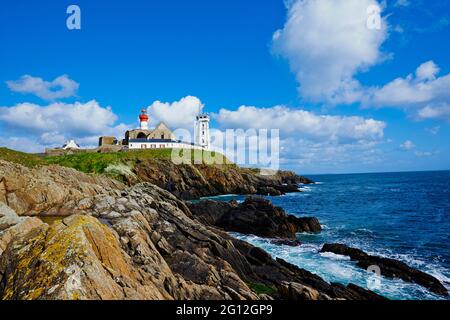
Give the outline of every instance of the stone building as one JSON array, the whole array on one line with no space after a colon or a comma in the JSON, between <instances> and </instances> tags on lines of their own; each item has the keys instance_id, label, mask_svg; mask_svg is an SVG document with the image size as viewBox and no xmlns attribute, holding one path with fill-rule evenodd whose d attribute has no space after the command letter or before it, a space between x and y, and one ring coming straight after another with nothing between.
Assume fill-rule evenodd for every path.
<instances>
[{"instance_id":1,"label":"stone building","mask_svg":"<svg viewBox=\"0 0 450 320\"><path fill-rule=\"evenodd\" d=\"M99 138L99 147L105 146L118 145L120 144L116 137L108 136L103 136Z\"/></svg>"}]
</instances>

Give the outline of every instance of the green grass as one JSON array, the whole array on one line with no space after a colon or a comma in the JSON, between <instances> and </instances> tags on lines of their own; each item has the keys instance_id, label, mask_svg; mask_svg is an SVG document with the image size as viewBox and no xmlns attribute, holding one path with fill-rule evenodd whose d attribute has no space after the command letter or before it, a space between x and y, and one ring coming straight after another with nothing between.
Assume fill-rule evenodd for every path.
<instances>
[{"instance_id":1,"label":"green grass","mask_svg":"<svg viewBox=\"0 0 450 320\"><path fill-rule=\"evenodd\" d=\"M248 283L249 286L255 293L260 294L274 295L277 291L277 289L271 286L259 283L250 283L252 282Z\"/></svg>"},{"instance_id":2,"label":"green grass","mask_svg":"<svg viewBox=\"0 0 450 320\"><path fill-rule=\"evenodd\" d=\"M46 163L44 159L41 156L33 154L24 153L1 147L0 148L0 159L3 160L23 165L27 167L33 167L38 165L42 165Z\"/></svg>"},{"instance_id":3,"label":"green grass","mask_svg":"<svg viewBox=\"0 0 450 320\"><path fill-rule=\"evenodd\" d=\"M148 160L172 160L172 149L155 149L153 150L140 150L123 152L109 153L80 153L62 156L49 156L44 158L45 163L50 164L54 164L72 168L87 173L103 174L110 165L115 165L124 164L131 167L139 161ZM203 151L203 155L212 156L213 157L217 155L213 152ZM218 157L222 157L223 160L227 165L232 163L219 153ZM187 150L174 150L183 154ZM194 152L191 152L191 162L194 158Z\"/></svg>"},{"instance_id":4,"label":"green grass","mask_svg":"<svg viewBox=\"0 0 450 320\"><path fill-rule=\"evenodd\" d=\"M188 162L193 163L193 159L202 159L202 156L217 157L221 159L225 165L234 165L222 155L207 151L194 151L190 152L191 156L189 160L189 150L171 149L135 150L125 152L103 153L93 153L85 152L68 155L58 156L42 156L34 154L30 154L16 151L5 148L0 148L0 159L20 164L29 167L34 167L40 165L50 165L52 164L72 168L85 173L104 174L108 167L113 170L115 165L124 165L132 168L138 161L153 160L171 160L173 151L186 157Z\"/></svg>"}]
</instances>

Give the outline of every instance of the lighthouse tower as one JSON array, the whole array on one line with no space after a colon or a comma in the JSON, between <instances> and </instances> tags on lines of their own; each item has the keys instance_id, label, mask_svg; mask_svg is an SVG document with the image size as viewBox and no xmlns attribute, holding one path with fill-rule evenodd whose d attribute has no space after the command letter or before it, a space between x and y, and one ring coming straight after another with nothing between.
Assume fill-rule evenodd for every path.
<instances>
[{"instance_id":1,"label":"lighthouse tower","mask_svg":"<svg viewBox=\"0 0 450 320\"><path fill-rule=\"evenodd\" d=\"M148 117L146 109L142 109L139 117L140 123L140 129L143 130L148 130L149 126L148 128L149 115Z\"/></svg>"},{"instance_id":2,"label":"lighthouse tower","mask_svg":"<svg viewBox=\"0 0 450 320\"><path fill-rule=\"evenodd\" d=\"M196 137L196 144L207 150L210 149L210 138L209 125L210 119L209 115L205 114L201 114L197 116L197 118L195 131Z\"/></svg>"}]
</instances>

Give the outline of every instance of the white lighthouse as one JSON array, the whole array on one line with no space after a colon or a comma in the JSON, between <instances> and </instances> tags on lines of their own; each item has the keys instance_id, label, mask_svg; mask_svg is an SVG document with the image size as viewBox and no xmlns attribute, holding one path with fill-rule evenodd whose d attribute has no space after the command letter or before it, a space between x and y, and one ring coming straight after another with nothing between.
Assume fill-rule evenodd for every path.
<instances>
[{"instance_id":1,"label":"white lighthouse","mask_svg":"<svg viewBox=\"0 0 450 320\"><path fill-rule=\"evenodd\" d=\"M205 114L201 114L197 116L197 118L195 132L195 136L196 138L195 143L200 146L204 149L209 150L210 148L210 138L209 125L210 119L209 115Z\"/></svg>"}]
</instances>

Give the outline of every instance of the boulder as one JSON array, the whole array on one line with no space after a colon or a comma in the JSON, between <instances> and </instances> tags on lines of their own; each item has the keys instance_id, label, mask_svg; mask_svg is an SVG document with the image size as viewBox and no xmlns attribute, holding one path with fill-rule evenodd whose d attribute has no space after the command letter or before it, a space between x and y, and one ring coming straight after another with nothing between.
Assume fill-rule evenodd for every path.
<instances>
[{"instance_id":1,"label":"boulder","mask_svg":"<svg viewBox=\"0 0 450 320\"><path fill-rule=\"evenodd\" d=\"M297 247L301 245L301 242L298 240L280 239L275 239L271 240L271 243L276 245L283 246Z\"/></svg>"},{"instance_id":2,"label":"boulder","mask_svg":"<svg viewBox=\"0 0 450 320\"><path fill-rule=\"evenodd\" d=\"M5 203L0 202L0 257L3 253L3 252L14 237L22 236L26 234L33 229L41 225L42 221L38 218L26 217L20 217L10 208L4 204Z\"/></svg>"},{"instance_id":3,"label":"boulder","mask_svg":"<svg viewBox=\"0 0 450 320\"><path fill-rule=\"evenodd\" d=\"M319 291L307 286L303 285L299 283L291 282L283 282L280 287L281 294L288 300L293 300L297 301L302 300L331 300L331 298L324 294L321 294Z\"/></svg>"},{"instance_id":4,"label":"boulder","mask_svg":"<svg viewBox=\"0 0 450 320\"><path fill-rule=\"evenodd\" d=\"M131 259L124 254L113 232L93 217L74 215L59 223L49 226L45 224L30 231L27 235L12 242L2 256L0 262L0 274L4 276L0 281L3 285L0 289L0 293L3 300L34 300L38 299L57 300L101 299L105 300L118 299L162 299L171 297L162 287L158 287L151 281L144 282L141 275L133 267Z\"/></svg>"},{"instance_id":5,"label":"boulder","mask_svg":"<svg viewBox=\"0 0 450 320\"><path fill-rule=\"evenodd\" d=\"M209 200L188 204L193 215L203 223L221 228L227 231L237 232L245 234L251 234L267 238L296 239L296 234L302 232L309 232L313 233L322 231L321 226L317 218L310 217L300 218L287 214L283 209L275 206L270 201L257 197L248 197L243 204L220 202Z\"/></svg>"},{"instance_id":6,"label":"boulder","mask_svg":"<svg viewBox=\"0 0 450 320\"><path fill-rule=\"evenodd\" d=\"M448 296L448 291L445 287L439 280L432 276L419 270L409 266L403 262L393 259L370 255L358 249L352 248L342 244L325 244L320 252L329 252L341 255L349 256L352 260L357 261L357 265L362 268L367 270L370 266L376 266L380 268L382 275L391 278L398 278L404 281L418 284L428 289L437 295Z\"/></svg>"}]
</instances>

